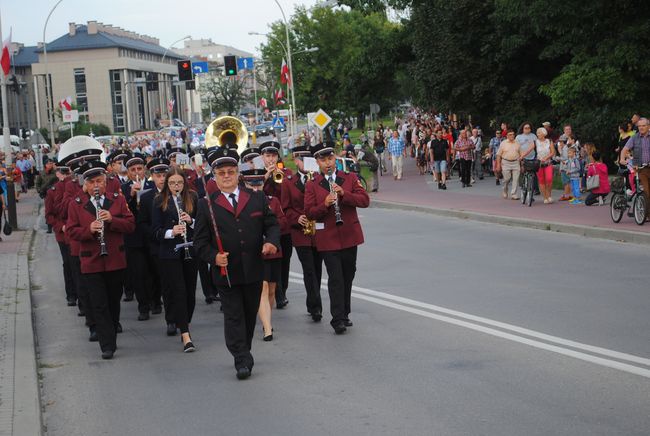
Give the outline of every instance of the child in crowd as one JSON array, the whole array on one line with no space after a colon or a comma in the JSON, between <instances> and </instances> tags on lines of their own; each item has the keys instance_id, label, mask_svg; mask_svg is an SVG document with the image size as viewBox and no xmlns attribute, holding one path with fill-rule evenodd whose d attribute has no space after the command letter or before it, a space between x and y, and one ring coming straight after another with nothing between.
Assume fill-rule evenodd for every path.
<instances>
[{"instance_id":1,"label":"child in crowd","mask_svg":"<svg viewBox=\"0 0 650 436\"><path fill-rule=\"evenodd\" d=\"M580 161L577 157L577 150L573 147L568 147L568 157L566 163L566 172L570 180L572 195L571 199L569 201L570 204L582 204L580 189L580 185L581 167Z\"/></svg>"},{"instance_id":2,"label":"child in crowd","mask_svg":"<svg viewBox=\"0 0 650 436\"><path fill-rule=\"evenodd\" d=\"M566 143L566 139L561 137L558 142L557 146L558 154L559 155L556 159L560 164L559 168L560 170L561 180L563 187L563 194L560 198L559 201L567 201L571 199L571 189L570 178L567 171L568 149L569 147Z\"/></svg>"}]
</instances>

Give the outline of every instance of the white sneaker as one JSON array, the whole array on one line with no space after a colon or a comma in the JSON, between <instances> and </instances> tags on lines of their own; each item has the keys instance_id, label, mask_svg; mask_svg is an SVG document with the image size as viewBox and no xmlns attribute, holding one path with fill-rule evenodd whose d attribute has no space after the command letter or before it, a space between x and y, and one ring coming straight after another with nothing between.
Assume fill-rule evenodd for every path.
<instances>
[{"instance_id":1,"label":"white sneaker","mask_svg":"<svg viewBox=\"0 0 650 436\"><path fill-rule=\"evenodd\" d=\"M604 204L604 200L602 196L599 196L598 202L599 206L603 206Z\"/></svg>"},{"instance_id":2,"label":"white sneaker","mask_svg":"<svg viewBox=\"0 0 650 436\"><path fill-rule=\"evenodd\" d=\"M547 203L550 204L554 203L554 201L550 196L547 200Z\"/></svg>"},{"instance_id":3,"label":"white sneaker","mask_svg":"<svg viewBox=\"0 0 650 436\"><path fill-rule=\"evenodd\" d=\"M549 204L548 199L545 198L543 201L544 204L548 204L548 202Z\"/></svg>"}]
</instances>

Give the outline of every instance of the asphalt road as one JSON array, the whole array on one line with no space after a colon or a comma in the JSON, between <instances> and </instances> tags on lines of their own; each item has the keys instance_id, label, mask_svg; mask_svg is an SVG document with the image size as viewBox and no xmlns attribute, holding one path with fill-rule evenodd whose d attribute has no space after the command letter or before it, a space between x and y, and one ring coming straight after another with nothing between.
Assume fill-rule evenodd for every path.
<instances>
[{"instance_id":1,"label":"asphalt road","mask_svg":"<svg viewBox=\"0 0 650 436\"><path fill-rule=\"evenodd\" d=\"M275 338L270 344L261 341L261 328L252 348L257 362L250 380L236 381L232 360L224 345L222 319L217 306L206 306L199 297L192 330L197 353L183 355L179 338L166 338L161 314L146 322L138 322L135 303L122 303L122 322L126 331L118 337L118 351L113 361L101 361L97 344L87 342L87 333L74 308L65 307L58 250L52 236L39 233L34 248L34 298L47 435L141 434L146 435L209 434L326 435L330 434L485 435L647 435L650 431L650 299L648 295L647 247L436 217L415 213L369 209L361 212L367 242L360 248L351 319L356 323L344 336L335 336L326 316L321 324L312 323L306 313L298 274L293 274L287 309L274 312ZM293 271L301 273L296 255Z\"/></svg>"}]
</instances>

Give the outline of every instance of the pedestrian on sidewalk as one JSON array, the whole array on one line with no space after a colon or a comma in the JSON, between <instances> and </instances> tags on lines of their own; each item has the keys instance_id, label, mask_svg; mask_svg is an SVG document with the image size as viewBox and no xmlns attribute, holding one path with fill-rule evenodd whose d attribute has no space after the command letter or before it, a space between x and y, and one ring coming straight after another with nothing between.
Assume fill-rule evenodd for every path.
<instances>
[{"instance_id":1,"label":"pedestrian on sidewalk","mask_svg":"<svg viewBox=\"0 0 650 436\"><path fill-rule=\"evenodd\" d=\"M548 131L543 127L537 129L536 133L537 137L535 141L536 152L540 163L540 167L537 173L537 177L539 181L540 191L544 198L544 204L548 204L553 203L552 194L553 172L552 160L555 155L555 149L550 139L547 139Z\"/></svg>"},{"instance_id":2,"label":"pedestrian on sidewalk","mask_svg":"<svg viewBox=\"0 0 650 436\"><path fill-rule=\"evenodd\" d=\"M404 141L400 138L397 130L394 130L392 136L388 142L389 159L392 163L392 169L394 180L401 180L403 173L403 160L406 156L406 150Z\"/></svg>"},{"instance_id":3,"label":"pedestrian on sidewalk","mask_svg":"<svg viewBox=\"0 0 650 436\"><path fill-rule=\"evenodd\" d=\"M503 191L502 195L505 200L509 197L514 200L520 199L517 194L519 183L520 169L521 145L515 139L515 132L513 128L508 128L506 139L501 144L497 153L497 171L503 173ZM512 187L509 195L508 191L509 186L512 181Z\"/></svg>"},{"instance_id":4,"label":"pedestrian on sidewalk","mask_svg":"<svg viewBox=\"0 0 650 436\"><path fill-rule=\"evenodd\" d=\"M568 158L566 164L566 168L567 174L570 180L572 196L568 203L573 204L582 204L580 186L580 177L581 165L579 160L577 157L577 151L575 147L568 147Z\"/></svg>"},{"instance_id":5,"label":"pedestrian on sidewalk","mask_svg":"<svg viewBox=\"0 0 650 436\"><path fill-rule=\"evenodd\" d=\"M482 152L482 138L478 128L472 128L472 134L470 138L474 146L473 152L472 173L472 184L475 183L476 177L480 180L484 180L483 169L481 160Z\"/></svg>"},{"instance_id":6,"label":"pedestrian on sidewalk","mask_svg":"<svg viewBox=\"0 0 650 436\"><path fill-rule=\"evenodd\" d=\"M495 135L490 141L488 146L490 153L492 164L491 166L495 176L496 181L496 185L499 186L500 184L500 179L502 178L500 173L496 171L497 161L497 153L500 145L504 138L502 134L501 130L496 130Z\"/></svg>"},{"instance_id":7,"label":"pedestrian on sidewalk","mask_svg":"<svg viewBox=\"0 0 650 436\"><path fill-rule=\"evenodd\" d=\"M557 150L558 156L556 157L556 161L559 162L559 169L562 183L563 187L563 195L559 199L559 201L569 201L571 198L571 191L570 178L567 171L568 151L569 147L566 143L566 137L560 137L557 144Z\"/></svg>"},{"instance_id":8,"label":"pedestrian on sidewalk","mask_svg":"<svg viewBox=\"0 0 650 436\"><path fill-rule=\"evenodd\" d=\"M468 138L467 129L462 129L458 139L454 145L454 150L458 153L460 164L460 173L462 185L463 188L467 187L471 187L471 172L472 158L474 147L474 143Z\"/></svg>"},{"instance_id":9,"label":"pedestrian on sidewalk","mask_svg":"<svg viewBox=\"0 0 650 436\"><path fill-rule=\"evenodd\" d=\"M636 124L638 130L638 134L630 138L623 149L623 158L626 159L632 154L634 167L639 167L650 164L650 121L645 117L639 119ZM644 194L646 197L647 204L650 204L650 167L646 166L645 168L640 169L638 175L643 188Z\"/></svg>"},{"instance_id":10,"label":"pedestrian on sidewalk","mask_svg":"<svg viewBox=\"0 0 650 436\"><path fill-rule=\"evenodd\" d=\"M371 184L371 192L378 192L379 182L378 174L379 164L379 160L376 155L367 143L367 142L355 145L355 151L357 154L356 159L360 166L363 161L368 167L372 177Z\"/></svg>"},{"instance_id":11,"label":"pedestrian on sidewalk","mask_svg":"<svg viewBox=\"0 0 650 436\"><path fill-rule=\"evenodd\" d=\"M596 150L592 152L593 162L588 165L587 170L587 177L595 176L596 174L599 178L599 186L590 191L585 200L585 205L590 206L597 203L603 206L605 198L606 198L610 191L610 187L607 166L602 161L601 155L599 151Z\"/></svg>"},{"instance_id":12,"label":"pedestrian on sidewalk","mask_svg":"<svg viewBox=\"0 0 650 436\"><path fill-rule=\"evenodd\" d=\"M447 164L449 157L449 152L448 141L443 138L443 131L440 129L436 131L435 136L429 143L429 148L430 158L433 163L434 170L433 171L433 179L438 185L438 189L446 190Z\"/></svg>"}]
</instances>

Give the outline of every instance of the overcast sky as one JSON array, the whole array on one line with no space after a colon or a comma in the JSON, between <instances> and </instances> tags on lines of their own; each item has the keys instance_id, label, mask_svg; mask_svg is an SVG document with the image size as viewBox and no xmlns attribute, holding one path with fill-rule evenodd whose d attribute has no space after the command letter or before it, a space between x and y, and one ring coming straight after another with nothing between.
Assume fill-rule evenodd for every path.
<instances>
[{"instance_id":1,"label":"overcast sky","mask_svg":"<svg viewBox=\"0 0 650 436\"><path fill-rule=\"evenodd\" d=\"M267 32L269 24L282 18L281 12L274 0L214 0L200 1L160 0L63 0L53 13L48 24L46 39L51 41L68 32L68 23L73 22L80 24L94 20L157 38L164 47L189 34L195 39L208 38L217 43L228 45L257 54L257 48L264 39L258 36L248 35L248 31ZM13 30L12 41L32 45L42 40L43 27L48 13L58 0L0 0L0 12L2 16L2 38L7 38L11 26ZM278 0L288 17L292 15L296 5L313 6L318 0Z\"/></svg>"}]
</instances>

